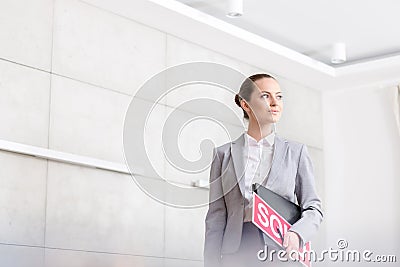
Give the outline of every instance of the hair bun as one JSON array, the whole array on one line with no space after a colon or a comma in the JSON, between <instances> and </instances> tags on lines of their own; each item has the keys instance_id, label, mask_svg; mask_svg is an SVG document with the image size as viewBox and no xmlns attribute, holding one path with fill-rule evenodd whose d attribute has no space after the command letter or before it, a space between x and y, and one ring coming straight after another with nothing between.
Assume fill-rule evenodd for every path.
<instances>
[{"instance_id":1,"label":"hair bun","mask_svg":"<svg viewBox=\"0 0 400 267\"><path fill-rule=\"evenodd\" d=\"M241 107L240 102L240 97L237 93L235 96L235 103L240 107Z\"/></svg>"}]
</instances>

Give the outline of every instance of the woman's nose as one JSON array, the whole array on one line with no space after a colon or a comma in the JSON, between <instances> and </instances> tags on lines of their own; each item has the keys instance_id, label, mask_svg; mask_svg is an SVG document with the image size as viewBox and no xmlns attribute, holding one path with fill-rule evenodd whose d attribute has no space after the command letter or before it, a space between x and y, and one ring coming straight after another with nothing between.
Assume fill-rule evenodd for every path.
<instances>
[{"instance_id":1,"label":"woman's nose","mask_svg":"<svg viewBox=\"0 0 400 267\"><path fill-rule=\"evenodd\" d=\"M273 97L272 96L269 100L271 106L275 106L277 104L277 100Z\"/></svg>"}]
</instances>

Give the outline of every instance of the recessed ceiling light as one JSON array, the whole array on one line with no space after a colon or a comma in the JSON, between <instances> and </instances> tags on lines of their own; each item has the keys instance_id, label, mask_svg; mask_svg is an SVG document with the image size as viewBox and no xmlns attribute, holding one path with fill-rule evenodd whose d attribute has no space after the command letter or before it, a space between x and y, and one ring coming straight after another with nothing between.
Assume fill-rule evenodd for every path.
<instances>
[{"instance_id":1,"label":"recessed ceiling light","mask_svg":"<svg viewBox=\"0 0 400 267\"><path fill-rule=\"evenodd\" d=\"M346 62L347 58L346 57L346 44L341 42L338 42L333 44L332 51L331 63L336 64L340 64Z\"/></svg>"},{"instance_id":2,"label":"recessed ceiling light","mask_svg":"<svg viewBox=\"0 0 400 267\"><path fill-rule=\"evenodd\" d=\"M231 18L235 18L239 17L243 15L243 0L228 0L228 8L226 16Z\"/></svg>"}]
</instances>

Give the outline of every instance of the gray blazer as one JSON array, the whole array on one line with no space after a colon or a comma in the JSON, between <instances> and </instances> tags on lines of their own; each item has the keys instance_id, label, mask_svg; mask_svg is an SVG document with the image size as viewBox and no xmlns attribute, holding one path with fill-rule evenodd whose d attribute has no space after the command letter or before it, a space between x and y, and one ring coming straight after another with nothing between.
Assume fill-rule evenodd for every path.
<instances>
[{"instance_id":1,"label":"gray blazer","mask_svg":"<svg viewBox=\"0 0 400 267\"><path fill-rule=\"evenodd\" d=\"M237 251L241 240L244 212L244 191L245 187L244 180L245 164L244 155L245 137L244 132L239 138L232 142L223 145L214 149L210 175L209 207L205 221L206 226L204 250L204 267L217 266L225 253L233 253ZM307 151L307 147L303 144L283 139L275 135L274 150L271 168L263 185L291 201L300 205L302 209L302 218L292 226L290 230L298 233L303 242L307 242L318 229L323 217L320 199L316 193L312 163ZM275 246L271 240L270 246Z\"/></svg>"}]
</instances>

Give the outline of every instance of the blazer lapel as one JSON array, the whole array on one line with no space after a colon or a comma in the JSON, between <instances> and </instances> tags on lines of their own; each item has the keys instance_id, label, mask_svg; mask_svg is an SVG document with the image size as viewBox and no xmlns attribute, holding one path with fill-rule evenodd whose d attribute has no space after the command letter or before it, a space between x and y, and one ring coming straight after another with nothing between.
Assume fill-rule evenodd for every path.
<instances>
[{"instance_id":1,"label":"blazer lapel","mask_svg":"<svg viewBox=\"0 0 400 267\"><path fill-rule=\"evenodd\" d=\"M245 146L244 133L241 136L232 142L231 149L231 155L236 176L237 181L241 192L244 197L245 183L244 176L246 167L244 158ZM266 181L266 187L270 187L274 183L277 178L283 163L288 147L287 141L282 139L275 134L274 145L274 150L271 167L268 174ZM265 179L263 183L265 185Z\"/></svg>"},{"instance_id":2,"label":"blazer lapel","mask_svg":"<svg viewBox=\"0 0 400 267\"><path fill-rule=\"evenodd\" d=\"M270 187L275 181L277 178L283 163L288 147L287 141L282 139L276 135L275 134L274 145L274 149L271 168L268 174L266 182L266 187Z\"/></svg>"},{"instance_id":3,"label":"blazer lapel","mask_svg":"<svg viewBox=\"0 0 400 267\"><path fill-rule=\"evenodd\" d=\"M231 157L233 162L233 166L235 171L237 181L239 185L240 190L243 196L244 196L245 188L245 180L244 182L245 176L244 178L245 169L244 162L245 164L244 156L245 142L244 137L245 139L244 132L240 137L233 141L231 145Z\"/></svg>"}]
</instances>

